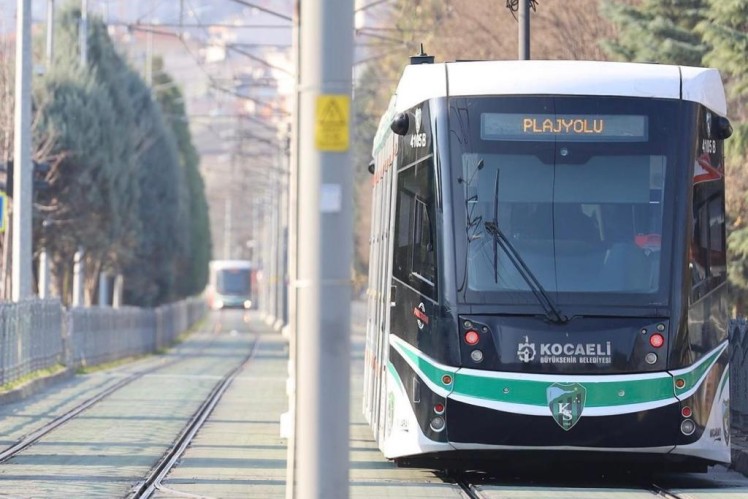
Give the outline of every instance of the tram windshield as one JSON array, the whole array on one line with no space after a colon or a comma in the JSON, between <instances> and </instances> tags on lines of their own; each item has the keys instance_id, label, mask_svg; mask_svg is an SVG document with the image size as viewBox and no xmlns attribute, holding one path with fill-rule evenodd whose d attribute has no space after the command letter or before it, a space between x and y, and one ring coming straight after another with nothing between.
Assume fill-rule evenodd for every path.
<instances>
[{"instance_id":1,"label":"tram windshield","mask_svg":"<svg viewBox=\"0 0 748 499\"><path fill-rule=\"evenodd\" d=\"M519 110L529 99L461 99L462 109L456 101L451 105L453 174L457 177L456 222L464 228L465 250L464 297L469 301L483 302L501 296L514 296L533 291L523 269L560 303L576 302L607 304L635 303L649 305L666 301L667 282L663 246L670 243L669 188L672 152L661 126L661 119L639 104L639 113L632 113L632 106L621 102L633 99L545 99L527 112ZM489 229L495 224L513 249L503 249ZM522 261L519 265L509 252L515 252ZM461 126L455 127L455 116Z\"/></svg>"}]
</instances>

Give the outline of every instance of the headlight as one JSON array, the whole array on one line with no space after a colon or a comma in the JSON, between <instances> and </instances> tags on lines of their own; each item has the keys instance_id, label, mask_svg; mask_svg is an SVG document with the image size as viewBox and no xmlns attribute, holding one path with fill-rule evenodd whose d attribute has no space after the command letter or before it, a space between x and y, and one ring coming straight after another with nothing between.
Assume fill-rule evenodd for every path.
<instances>
[{"instance_id":1,"label":"headlight","mask_svg":"<svg viewBox=\"0 0 748 499\"><path fill-rule=\"evenodd\" d=\"M252 304L251 300L245 300L244 303L244 308L246 309L250 309L252 305Z\"/></svg>"},{"instance_id":2,"label":"headlight","mask_svg":"<svg viewBox=\"0 0 748 499\"><path fill-rule=\"evenodd\" d=\"M214 309L218 309L217 310L224 308L224 304L222 300L216 300L214 303Z\"/></svg>"}]
</instances>

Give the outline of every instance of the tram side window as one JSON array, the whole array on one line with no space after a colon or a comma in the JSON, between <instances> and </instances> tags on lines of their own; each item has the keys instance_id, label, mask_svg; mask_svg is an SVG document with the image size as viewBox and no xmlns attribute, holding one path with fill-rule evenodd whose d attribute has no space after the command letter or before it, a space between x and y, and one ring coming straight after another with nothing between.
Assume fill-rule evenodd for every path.
<instances>
[{"instance_id":1,"label":"tram side window","mask_svg":"<svg viewBox=\"0 0 748 499\"><path fill-rule=\"evenodd\" d=\"M718 189L712 189L710 185L706 183L694 185L694 207L693 230L689 263L692 287L691 294L691 303L696 301L725 281L726 276L725 218L723 197Z\"/></svg>"},{"instance_id":2,"label":"tram side window","mask_svg":"<svg viewBox=\"0 0 748 499\"><path fill-rule=\"evenodd\" d=\"M414 241L414 248L412 266L412 271L434 284L435 276L434 247L432 237L432 223L428 211L428 206L421 198L416 198L415 208Z\"/></svg>"},{"instance_id":3,"label":"tram side window","mask_svg":"<svg viewBox=\"0 0 748 499\"><path fill-rule=\"evenodd\" d=\"M412 245L413 223L414 219L413 215L415 199L415 194L403 188L401 183L397 195L396 220L396 236L394 252L394 261L393 272L396 277L406 282L410 271L410 267L409 263L412 258Z\"/></svg>"},{"instance_id":4,"label":"tram side window","mask_svg":"<svg viewBox=\"0 0 748 499\"><path fill-rule=\"evenodd\" d=\"M436 273L433 174L430 160L426 160L399 172L396 210L395 217L396 223L393 273L396 278L436 300Z\"/></svg>"}]
</instances>

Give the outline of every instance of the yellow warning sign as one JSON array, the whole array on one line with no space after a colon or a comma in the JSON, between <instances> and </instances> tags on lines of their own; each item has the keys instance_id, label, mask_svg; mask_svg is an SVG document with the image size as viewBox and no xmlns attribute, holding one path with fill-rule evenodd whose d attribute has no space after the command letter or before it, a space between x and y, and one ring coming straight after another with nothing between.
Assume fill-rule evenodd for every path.
<instances>
[{"instance_id":1,"label":"yellow warning sign","mask_svg":"<svg viewBox=\"0 0 748 499\"><path fill-rule=\"evenodd\" d=\"M347 95L321 95L317 97L316 108L315 135L315 140L316 148L321 151L343 152L348 150L349 146L349 119L350 97Z\"/></svg>"}]
</instances>

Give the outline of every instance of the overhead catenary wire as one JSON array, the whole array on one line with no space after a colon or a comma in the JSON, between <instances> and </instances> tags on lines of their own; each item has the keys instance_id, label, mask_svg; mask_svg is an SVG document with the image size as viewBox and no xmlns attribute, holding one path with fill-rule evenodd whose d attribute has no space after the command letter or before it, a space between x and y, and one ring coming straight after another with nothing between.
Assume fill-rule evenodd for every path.
<instances>
[{"instance_id":1,"label":"overhead catenary wire","mask_svg":"<svg viewBox=\"0 0 748 499\"><path fill-rule=\"evenodd\" d=\"M175 33L156 31L154 32L179 39L187 52L208 79L210 83L211 88L234 96L242 99L251 101L266 107L279 114L285 116L289 115L288 111L282 109L272 105L271 103L237 92L234 90L224 87L205 67L199 56L195 53L184 38L179 36ZM148 29L143 28L142 31L148 31Z\"/></svg>"},{"instance_id":2,"label":"overhead catenary wire","mask_svg":"<svg viewBox=\"0 0 748 499\"><path fill-rule=\"evenodd\" d=\"M133 27L137 26L144 27L183 28L213 28L250 29L277 29L288 30L293 27L289 25L259 24L250 24L212 23L186 23L156 22L143 22L141 21L131 22L115 20L106 22L107 26L126 27ZM40 19L38 22L41 23Z\"/></svg>"},{"instance_id":3,"label":"overhead catenary wire","mask_svg":"<svg viewBox=\"0 0 748 499\"><path fill-rule=\"evenodd\" d=\"M237 47L237 46L233 44L229 44L225 46L230 50L234 51L244 56L269 68L274 69L283 73L290 76L294 76L294 73L286 69L268 62L263 59Z\"/></svg>"},{"instance_id":4,"label":"overhead catenary wire","mask_svg":"<svg viewBox=\"0 0 748 499\"><path fill-rule=\"evenodd\" d=\"M291 16L274 11L266 8L254 3L243 0L230 0L236 3L243 5L274 16L283 19L290 21L293 21L293 18Z\"/></svg>"}]
</instances>

